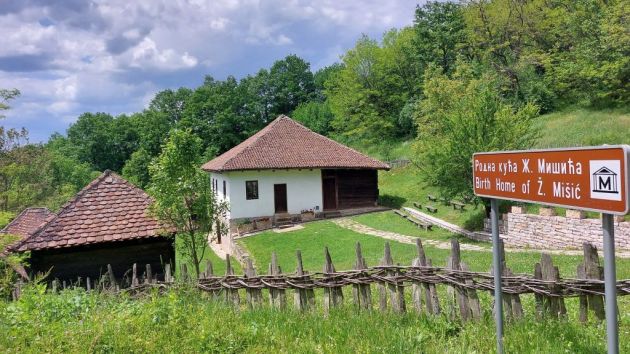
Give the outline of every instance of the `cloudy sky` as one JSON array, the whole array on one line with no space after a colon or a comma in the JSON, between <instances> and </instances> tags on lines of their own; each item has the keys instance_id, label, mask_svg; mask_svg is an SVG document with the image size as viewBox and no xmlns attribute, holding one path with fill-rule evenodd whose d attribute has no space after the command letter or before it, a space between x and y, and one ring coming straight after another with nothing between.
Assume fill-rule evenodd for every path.
<instances>
[{"instance_id":1,"label":"cloudy sky","mask_svg":"<svg viewBox=\"0 0 630 354\"><path fill-rule=\"evenodd\" d=\"M207 73L221 80L230 74L240 77L252 73L289 54L297 54L311 63L313 70L331 64L364 33L376 39L387 29L411 24L417 0L319 0L159 0L144 1L128 0L0 0L0 88L17 88L22 92L1 124L7 127L25 127L30 131L31 141L43 141L54 131L62 132L84 111L100 111L116 114L138 111L145 107L155 93L166 88L199 86Z\"/></svg>"}]
</instances>

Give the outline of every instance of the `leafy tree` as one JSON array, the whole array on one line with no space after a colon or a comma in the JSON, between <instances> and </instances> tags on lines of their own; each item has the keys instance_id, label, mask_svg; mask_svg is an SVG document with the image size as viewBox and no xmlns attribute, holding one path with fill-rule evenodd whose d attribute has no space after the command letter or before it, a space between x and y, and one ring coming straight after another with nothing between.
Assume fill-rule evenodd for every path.
<instances>
[{"instance_id":1,"label":"leafy tree","mask_svg":"<svg viewBox=\"0 0 630 354\"><path fill-rule=\"evenodd\" d=\"M294 110L300 103L306 102L313 98L315 90L313 75L310 69L310 64L302 59L295 55L289 55L282 60L276 61L272 66L269 71L270 91L272 104L271 107L271 113L274 117L281 114L288 114Z\"/></svg>"},{"instance_id":2,"label":"leafy tree","mask_svg":"<svg viewBox=\"0 0 630 354\"><path fill-rule=\"evenodd\" d=\"M333 116L327 102L310 101L312 102L302 103L296 108L291 115L292 118L300 122L312 130L323 135L328 135L330 132L330 123L334 117Z\"/></svg>"},{"instance_id":3,"label":"leafy tree","mask_svg":"<svg viewBox=\"0 0 630 354\"><path fill-rule=\"evenodd\" d=\"M123 115L115 118L108 114L104 113L85 113L78 117L77 121L68 128L67 133L69 142L77 148L80 161L89 163L96 169L101 171L108 169L120 172L125 162L137 147L138 143L137 131L130 117Z\"/></svg>"},{"instance_id":4,"label":"leafy tree","mask_svg":"<svg viewBox=\"0 0 630 354\"><path fill-rule=\"evenodd\" d=\"M414 42L419 58L418 58L423 70L430 64L434 64L440 67L444 73L449 74L454 70L456 61L459 55L466 54L467 46L467 41L464 18L460 4L452 2L442 2L432 1L426 3L422 7L418 6L415 13L414 28L416 35Z\"/></svg>"},{"instance_id":5,"label":"leafy tree","mask_svg":"<svg viewBox=\"0 0 630 354\"><path fill-rule=\"evenodd\" d=\"M159 219L175 228L178 238L181 238L182 252L190 258L194 266L198 277L200 273L200 264L207 249L207 235L212 232L223 232L221 219L225 213L228 206L217 201L211 189L207 174L199 168L202 162L202 141L189 130L173 130L159 157L150 166L151 183L148 190L153 197L155 201L152 205L152 210Z\"/></svg>"},{"instance_id":6,"label":"leafy tree","mask_svg":"<svg viewBox=\"0 0 630 354\"><path fill-rule=\"evenodd\" d=\"M537 138L538 134L533 125L533 120L538 114L538 107L528 103L521 107L515 107L508 103L498 94L496 79L487 74L477 77L469 71L467 66L461 63L451 79L432 66L426 73L425 85L425 97L419 104L416 120L419 130L416 145L419 165L428 184L438 187L441 194L448 198L460 197L472 199L472 167L471 160L473 153L483 151L509 150L530 148Z\"/></svg>"}]
</instances>

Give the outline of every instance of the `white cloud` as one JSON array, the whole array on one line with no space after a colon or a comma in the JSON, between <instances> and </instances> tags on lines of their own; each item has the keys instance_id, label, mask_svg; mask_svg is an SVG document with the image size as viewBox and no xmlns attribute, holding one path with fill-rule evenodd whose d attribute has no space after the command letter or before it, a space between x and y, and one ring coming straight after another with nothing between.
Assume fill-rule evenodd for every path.
<instances>
[{"instance_id":1,"label":"white cloud","mask_svg":"<svg viewBox=\"0 0 630 354\"><path fill-rule=\"evenodd\" d=\"M377 38L390 27L400 27L412 23L415 3L404 0L383 1L379 0L351 1L325 0L156 0L152 1L96 0L89 2L56 2L52 0L41 0L37 2L24 2L21 9L0 16L0 87L17 87L23 92L4 122L8 125L32 125L34 129L62 131L71 119L86 111L105 111L115 114L143 109L155 93L166 88L199 85L207 73L221 79L228 74L242 75L252 73L291 53L298 54L318 68L332 64L363 32ZM38 138L45 139L48 134L42 133Z\"/></svg>"}]
</instances>

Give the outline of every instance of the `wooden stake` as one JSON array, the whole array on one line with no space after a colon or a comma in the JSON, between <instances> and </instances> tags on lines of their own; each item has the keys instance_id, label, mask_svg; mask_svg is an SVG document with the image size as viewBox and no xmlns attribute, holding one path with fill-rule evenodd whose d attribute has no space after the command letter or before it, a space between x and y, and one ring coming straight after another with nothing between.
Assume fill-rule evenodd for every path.
<instances>
[{"instance_id":1,"label":"wooden stake","mask_svg":"<svg viewBox=\"0 0 630 354\"><path fill-rule=\"evenodd\" d=\"M343 302L343 293L341 287L325 287L324 290L324 310L327 315L331 308L341 305ZM325 263L323 273L328 274L335 274L335 269L329 252L328 247L325 247Z\"/></svg>"},{"instance_id":2,"label":"wooden stake","mask_svg":"<svg viewBox=\"0 0 630 354\"><path fill-rule=\"evenodd\" d=\"M353 293L354 301L358 309L370 310L372 306L371 299L371 290L369 284L358 284L353 286ZM358 241L355 246L356 260L355 265L355 269L360 271L368 268L362 255L361 245Z\"/></svg>"}]
</instances>

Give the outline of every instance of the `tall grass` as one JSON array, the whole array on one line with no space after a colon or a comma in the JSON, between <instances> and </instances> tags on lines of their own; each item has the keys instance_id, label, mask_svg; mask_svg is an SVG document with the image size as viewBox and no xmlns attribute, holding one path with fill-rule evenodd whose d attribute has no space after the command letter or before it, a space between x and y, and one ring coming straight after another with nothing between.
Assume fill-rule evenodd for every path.
<instances>
[{"instance_id":1,"label":"tall grass","mask_svg":"<svg viewBox=\"0 0 630 354\"><path fill-rule=\"evenodd\" d=\"M0 352L44 352L149 353L194 353L198 352L221 353L385 353L449 353L493 352L495 346L494 327L490 313L485 313L481 322L463 324L447 320L444 316L428 317L412 312L403 315L375 312L358 312L350 305L333 310L327 317L317 310L307 313L299 313L291 310L277 311L267 308L257 310L235 309L214 301L192 289L183 288L172 290L163 295L154 294L138 299L122 296L88 293L81 290L67 290L59 294L43 294L39 288L27 288L24 295L19 301L10 303L0 302ZM538 321L529 316L524 321L508 324L506 329L505 344L507 352L522 353L592 353L605 351L604 327L596 324L581 325L571 321ZM627 338L628 326L624 323L621 330L621 352L630 352L630 344Z\"/></svg>"}]
</instances>

